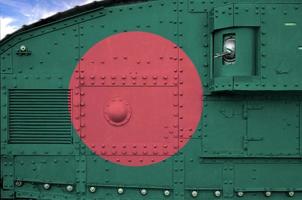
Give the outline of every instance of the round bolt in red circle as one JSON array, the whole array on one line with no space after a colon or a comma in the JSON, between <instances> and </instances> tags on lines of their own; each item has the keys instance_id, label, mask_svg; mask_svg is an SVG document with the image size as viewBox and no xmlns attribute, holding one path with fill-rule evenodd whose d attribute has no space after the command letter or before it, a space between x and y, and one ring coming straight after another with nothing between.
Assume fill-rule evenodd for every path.
<instances>
[{"instance_id":1,"label":"round bolt in red circle","mask_svg":"<svg viewBox=\"0 0 302 200\"><path fill-rule=\"evenodd\" d=\"M152 33L142 32L126 32L113 35L98 42L86 52L76 67L70 81L70 87L72 94L71 120L78 133L83 141L95 154L108 161L127 166L145 166L160 162L172 156L185 146L196 130L202 113L202 84L198 73L193 63L183 50L174 43L163 37ZM81 104L85 106L76 106Z\"/></svg>"},{"instance_id":2,"label":"round bolt in red circle","mask_svg":"<svg viewBox=\"0 0 302 200\"><path fill-rule=\"evenodd\" d=\"M131 116L131 108L129 104L124 100L120 98L116 97L116 98L111 99L106 105L104 109L104 116L108 122L109 123L114 126L121 126L127 123L129 120Z\"/></svg>"}]
</instances>

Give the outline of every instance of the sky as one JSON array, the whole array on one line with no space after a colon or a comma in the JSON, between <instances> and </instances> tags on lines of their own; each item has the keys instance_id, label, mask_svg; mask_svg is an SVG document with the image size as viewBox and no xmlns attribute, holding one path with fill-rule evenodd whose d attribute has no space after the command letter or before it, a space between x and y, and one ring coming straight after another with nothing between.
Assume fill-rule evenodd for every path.
<instances>
[{"instance_id":1,"label":"sky","mask_svg":"<svg viewBox=\"0 0 302 200\"><path fill-rule=\"evenodd\" d=\"M6 35L11 33L22 27L22 25L28 25L39 20L39 19L46 18L58 12L66 10L78 5L83 5L97 0L0 0L0 39L4 38Z\"/></svg>"}]
</instances>

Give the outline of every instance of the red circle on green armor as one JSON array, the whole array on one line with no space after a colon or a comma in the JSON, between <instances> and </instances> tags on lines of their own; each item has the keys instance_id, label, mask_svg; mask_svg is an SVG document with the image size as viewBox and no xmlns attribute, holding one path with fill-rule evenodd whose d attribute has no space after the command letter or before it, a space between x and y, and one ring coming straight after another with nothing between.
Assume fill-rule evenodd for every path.
<instances>
[{"instance_id":1,"label":"red circle on green armor","mask_svg":"<svg viewBox=\"0 0 302 200\"><path fill-rule=\"evenodd\" d=\"M80 137L90 150L104 159L124 166L145 166L160 162L176 154L189 140L196 130L202 113L202 86L200 78L195 66L185 52L174 43L156 34L144 32L126 32L113 35L97 43L86 52L76 67L70 80L71 98L72 105L71 110L71 120Z\"/></svg>"}]
</instances>

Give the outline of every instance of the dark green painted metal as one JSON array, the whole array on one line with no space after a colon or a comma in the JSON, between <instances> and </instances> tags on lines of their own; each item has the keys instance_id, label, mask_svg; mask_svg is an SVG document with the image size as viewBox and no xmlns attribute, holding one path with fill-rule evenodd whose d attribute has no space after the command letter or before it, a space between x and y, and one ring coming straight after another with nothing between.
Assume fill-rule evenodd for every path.
<instances>
[{"instance_id":1,"label":"dark green painted metal","mask_svg":"<svg viewBox=\"0 0 302 200\"><path fill-rule=\"evenodd\" d=\"M1 199L127 199L207 199L245 199L249 200L270 199L276 200L293 199L302 199L302 164L301 107L302 19L302 0L235 1L231 0L157 0L129 4L109 5L86 8L79 13L73 12L51 20L31 26L0 42L1 90ZM69 142L62 144L49 143L44 139L36 144L29 139L21 144L10 142L11 130L10 122L11 116L10 91L35 91L42 95L51 90L58 96L68 88L69 79L74 68L82 55L96 42L114 33L137 30L156 33L165 37L181 46L193 61L201 76L204 88L204 111L199 127L186 147L176 155L165 161L154 165L137 168L119 166L103 160L96 156L82 144L74 130L70 130ZM222 49L222 38L224 33L236 33L237 62L233 65L223 65L222 60L213 60L213 55ZM31 54L18 54L21 45L25 45ZM30 96L26 101L28 108L38 101ZM51 112L46 112L45 119L51 122ZM141 188L149 192L144 197L140 193ZM42 187L46 182L52 186L47 190ZM67 191L66 186L73 186L73 191ZM265 192L272 192L270 197L265 197ZM96 192L89 191L90 187L96 187ZM51 126L49 130L55 130L59 127ZM288 196L291 191L295 192L293 197ZM64 104L69 103L65 96ZM123 194L117 193L122 188ZM165 195L167 189L170 193Z\"/></svg>"}]
</instances>

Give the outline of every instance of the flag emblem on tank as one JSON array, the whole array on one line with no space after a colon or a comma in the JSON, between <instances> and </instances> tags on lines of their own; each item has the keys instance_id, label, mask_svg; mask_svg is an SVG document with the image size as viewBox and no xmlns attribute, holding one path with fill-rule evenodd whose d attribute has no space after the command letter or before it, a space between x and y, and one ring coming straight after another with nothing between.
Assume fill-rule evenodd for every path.
<instances>
[{"instance_id":1,"label":"flag emblem on tank","mask_svg":"<svg viewBox=\"0 0 302 200\"><path fill-rule=\"evenodd\" d=\"M156 34L144 32L128 32L112 35L97 43L86 52L76 67L71 78L70 85L72 92L72 122L80 137L90 150L102 158L121 165L132 166L144 166L160 162L172 156L180 150L188 141L197 128L202 113L202 84L196 68L186 53L174 43Z\"/></svg>"}]
</instances>

